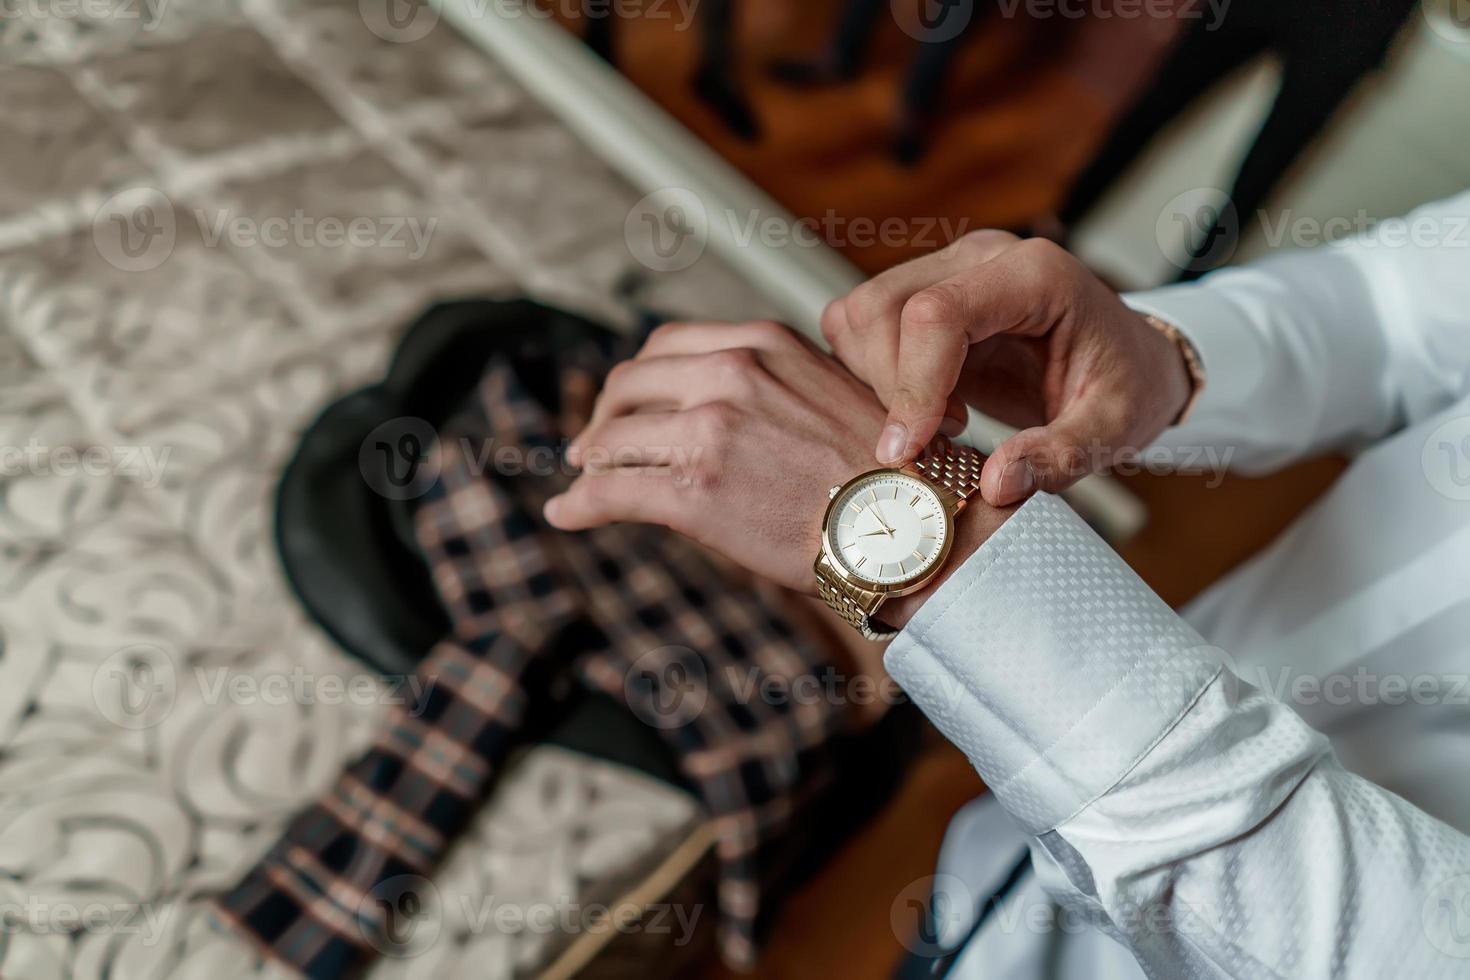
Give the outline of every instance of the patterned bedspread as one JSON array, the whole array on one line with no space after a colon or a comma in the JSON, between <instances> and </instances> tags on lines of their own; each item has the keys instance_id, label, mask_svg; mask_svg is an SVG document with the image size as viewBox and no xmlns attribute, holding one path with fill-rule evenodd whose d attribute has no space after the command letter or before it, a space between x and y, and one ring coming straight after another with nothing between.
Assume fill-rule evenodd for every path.
<instances>
[{"instance_id":1,"label":"patterned bedspread","mask_svg":"<svg viewBox=\"0 0 1470 980\"><path fill-rule=\"evenodd\" d=\"M288 594L270 541L272 487L298 433L328 400L381 372L398 330L433 297L525 291L625 326L638 306L706 318L762 315L763 303L709 256L678 274L653 274L635 262L624 240L624 222L637 197L483 56L442 23L410 42L382 38L370 0L4 0L0 8L0 973L8 978L274 976L246 945L207 918L200 898L232 882L272 841L290 813L321 790L364 741L394 691L363 675L302 614ZM442 873L443 935L418 958L380 963L374 976L505 977L530 973L572 937L556 931L487 928L495 904L566 905L640 872L695 815L688 798L635 774L563 751L542 747L525 755Z\"/></svg>"}]
</instances>

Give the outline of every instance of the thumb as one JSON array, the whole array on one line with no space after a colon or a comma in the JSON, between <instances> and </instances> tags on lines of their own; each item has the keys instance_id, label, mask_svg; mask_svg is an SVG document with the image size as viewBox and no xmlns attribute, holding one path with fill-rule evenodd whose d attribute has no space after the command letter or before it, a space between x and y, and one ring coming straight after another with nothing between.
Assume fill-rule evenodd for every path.
<instances>
[{"instance_id":1,"label":"thumb","mask_svg":"<svg viewBox=\"0 0 1470 980\"><path fill-rule=\"evenodd\" d=\"M1020 502L1038 491L1057 493L1068 488L1092 472L1109 464L1108 448L1115 440L1115 427L1100 419L1097 412L1084 403L1069 407L1048 425L1022 430L1003 442L986 461L981 475L981 495L988 504L999 507Z\"/></svg>"}]
</instances>

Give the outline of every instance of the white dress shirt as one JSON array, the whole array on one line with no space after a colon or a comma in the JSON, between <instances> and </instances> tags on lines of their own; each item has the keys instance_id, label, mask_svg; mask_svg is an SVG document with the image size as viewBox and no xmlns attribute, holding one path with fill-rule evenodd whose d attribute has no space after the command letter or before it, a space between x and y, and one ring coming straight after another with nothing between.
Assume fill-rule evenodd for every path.
<instances>
[{"instance_id":1,"label":"white dress shirt","mask_svg":"<svg viewBox=\"0 0 1470 980\"><path fill-rule=\"evenodd\" d=\"M1176 323L1197 347L1209 380L1192 417L1157 443L1186 464L1206 449L1243 471L1264 471L1328 449L1363 450L1332 490L1272 545L1178 615L1169 608L1058 498L1040 494L1025 505L927 601L886 654L888 668L947 737L964 750L991 791L952 823L939 863L941 938L957 941L1025 846L1037 870L970 940L952 976L1470 977L1470 193L1382 226L1367 238L1219 272L1201 283L1128 296L1130 305Z\"/></svg>"}]
</instances>

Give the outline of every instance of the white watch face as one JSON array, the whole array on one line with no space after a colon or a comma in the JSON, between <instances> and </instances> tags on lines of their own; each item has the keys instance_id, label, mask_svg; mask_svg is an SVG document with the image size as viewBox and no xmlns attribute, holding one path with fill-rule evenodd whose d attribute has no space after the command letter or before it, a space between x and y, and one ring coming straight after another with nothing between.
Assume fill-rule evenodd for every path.
<instances>
[{"instance_id":1,"label":"white watch face","mask_svg":"<svg viewBox=\"0 0 1470 980\"><path fill-rule=\"evenodd\" d=\"M839 565L852 576L869 583L891 585L917 578L932 569L941 555L949 529L943 505L932 488L918 479L896 472L877 473L851 485L835 499L828 524L827 533L829 551Z\"/></svg>"}]
</instances>

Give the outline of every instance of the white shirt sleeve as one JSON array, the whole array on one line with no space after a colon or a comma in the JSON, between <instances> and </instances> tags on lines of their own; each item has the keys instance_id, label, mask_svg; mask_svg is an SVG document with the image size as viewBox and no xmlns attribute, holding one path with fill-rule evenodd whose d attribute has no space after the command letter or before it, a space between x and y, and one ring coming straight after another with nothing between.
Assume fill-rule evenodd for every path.
<instances>
[{"instance_id":1,"label":"white shirt sleeve","mask_svg":"<svg viewBox=\"0 0 1470 980\"><path fill-rule=\"evenodd\" d=\"M1097 919L1131 949L1149 975L1168 977L1429 977L1470 975L1470 935L1459 935L1461 910L1470 910L1470 839L1385 790L1341 769L1324 738L1288 709L1235 678L1226 659L1174 613L1058 498L1040 493L1026 504L926 602L885 655L888 669L946 736L965 752L998 800L1033 834L1049 858L1040 878L1057 900Z\"/></svg>"},{"instance_id":2,"label":"white shirt sleeve","mask_svg":"<svg viewBox=\"0 0 1470 980\"><path fill-rule=\"evenodd\" d=\"M1198 348L1209 382L1189 421L1163 434L1158 445L1182 449L1177 458L1185 460L1201 449L1242 471L1263 471L1326 449L1353 448L1450 404L1470 388L1470 195L1465 193L1378 225L1368 234L1326 247L1285 253L1242 267L1222 270L1197 283L1124 296L1130 306L1174 322Z\"/></svg>"}]
</instances>

